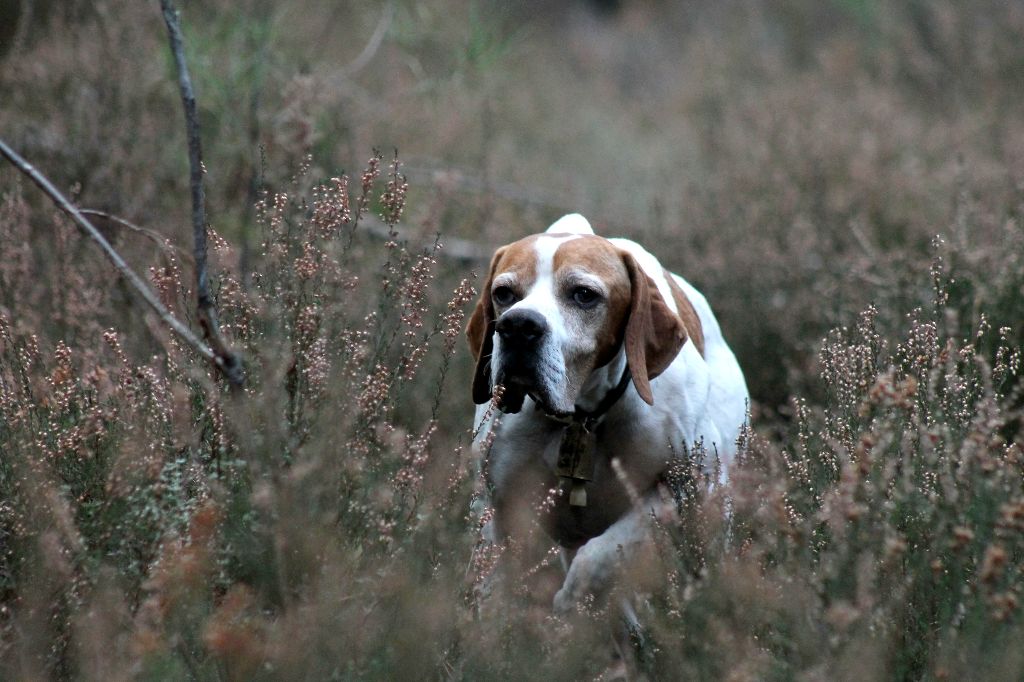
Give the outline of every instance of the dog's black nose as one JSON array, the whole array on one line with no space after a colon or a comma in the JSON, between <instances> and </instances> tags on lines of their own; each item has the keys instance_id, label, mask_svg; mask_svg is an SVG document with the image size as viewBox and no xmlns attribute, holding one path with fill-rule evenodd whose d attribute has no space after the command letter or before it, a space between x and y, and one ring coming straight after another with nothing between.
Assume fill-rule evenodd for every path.
<instances>
[{"instance_id":1,"label":"dog's black nose","mask_svg":"<svg viewBox=\"0 0 1024 682\"><path fill-rule=\"evenodd\" d=\"M496 330L503 341L513 344L531 347L537 345L548 331L548 325L543 316L533 310L514 310L506 313L499 318L496 325Z\"/></svg>"}]
</instances>

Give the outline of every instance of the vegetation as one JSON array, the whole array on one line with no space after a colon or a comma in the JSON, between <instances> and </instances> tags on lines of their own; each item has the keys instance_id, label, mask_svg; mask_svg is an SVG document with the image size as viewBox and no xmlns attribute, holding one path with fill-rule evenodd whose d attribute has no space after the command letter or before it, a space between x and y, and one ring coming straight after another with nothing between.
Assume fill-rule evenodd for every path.
<instances>
[{"instance_id":1,"label":"vegetation","mask_svg":"<svg viewBox=\"0 0 1024 682\"><path fill-rule=\"evenodd\" d=\"M245 358L247 383L239 392L144 309L91 244L11 167L0 176L0 679L576 679L597 677L610 666L609 613L594 603L566 622L553 616L547 596L516 588L479 610L472 589L494 560L476 547L478 478L470 450L469 362L461 336L483 252L578 209L604 234L636 237L708 295L749 379L754 415L728 486L710 488L693 462L679 461L669 478L681 521L660 526L658 550L644 576L636 657L652 679L1020 679L1024 673L1024 438L1021 431L1024 298L1024 10L1009 2L789 0L766 4L637 0L598 4L396 0L393 4L198 0L183 6L185 41L203 125L212 287L223 332ZM195 327L187 153L174 69L155 2L0 2L0 16L14 18L0 34L0 134L84 207L119 215L145 231L94 219L172 311ZM558 575L551 553L535 573Z\"/></svg>"}]
</instances>

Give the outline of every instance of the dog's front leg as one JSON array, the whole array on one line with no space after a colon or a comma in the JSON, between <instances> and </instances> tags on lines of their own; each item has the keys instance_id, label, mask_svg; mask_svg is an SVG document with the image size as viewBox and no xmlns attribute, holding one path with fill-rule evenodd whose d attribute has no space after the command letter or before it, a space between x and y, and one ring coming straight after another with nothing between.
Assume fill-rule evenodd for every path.
<instances>
[{"instance_id":1,"label":"dog's front leg","mask_svg":"<svg viewBox=\"0 0 1024 682\"><path fill-rule=\"evenodd\" d=\"M481 614L492 612L513 594L525 595L546 608L560 582L552 582L551 573L560 572L554 567L543 568L551 561L551 553L546 554L541 551L546 546L550 547L550 541L545 542L535 536L542 533L539 527L525 535L507 532L508 510L499 504L495 509L492 517L482 524L480 534L471 564L471 578L474 584L474 597Z\"/></svg>"},{"instance_id":2,"label":"dog's front leg","mask_svg":"<svg viewBox=\"0 0 1024 682\"><path fill-rule=\"evenodd\" d=\"M656 489L647 495L629 512L613 524L602 534L591 539L578 550L573 558L564 581L554 600L555 613L568 616L589 595L599 602L605 598L614 579L628 570L653 559L653 515L661 519L666 512L666 502Z\"/></svg>"}]
</instances>

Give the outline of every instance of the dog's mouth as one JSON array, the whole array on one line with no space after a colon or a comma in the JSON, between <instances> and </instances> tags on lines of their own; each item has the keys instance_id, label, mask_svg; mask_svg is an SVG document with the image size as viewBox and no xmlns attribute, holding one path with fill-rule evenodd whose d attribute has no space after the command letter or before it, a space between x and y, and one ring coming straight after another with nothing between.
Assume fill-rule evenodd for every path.
<instances>
[{"instance_id":1,"label":"dog's mouth","mask_svg":"<svg viewBox=\"0 0 1024 682\"><path fill-rule=\"evenodd\" d=\"M531 393L531 397L534 401L538 409L543 412L549 417L559 420L565 420L569 419L574 415L574 411L569 411L557 409L551 406L547 403L543 402L536 398Z\"/></svg>"},{"instance_id":2,"label":"dog's mouth","mask_svg":"<svg viewBox=\"0 0 1024 682\"><path fill-rule=\"evenodd\" d=\"M498 376L497 381L504 389L498 406L503 412L511 414L521 412L525 399L528 395L536 401L535 394L535 381L522 373L505 371Z\"/></svg>"},{"instance_id":3,"label":"dog's mouth","mask_svg":"<svg viewBox=\"0 0 1024 682\"><path fill-rule=\"evenodd\" d=\"M558 408L549 391L533 378L510 372L504 373L499 377L498 383L505 387L499 405L499 409L506 413L512 414L520 412L527 396L534 402L538 409L550 416L558 418L565 418L572 415L572 411L568 411Z\"/></svg>"},{"instance_id":4,"label":"dog's mouth","mask_svg":"<svg viewBox=\"0 0 1024 682\"><path fill-rule=\"evenodd\" d=\"M498 404L499 409L503 412L509 414L514 414L520 412L528 392L521 386L506 380L499 379L498 383L502 385L504 389Z\"/></svg>"}]
</instances>

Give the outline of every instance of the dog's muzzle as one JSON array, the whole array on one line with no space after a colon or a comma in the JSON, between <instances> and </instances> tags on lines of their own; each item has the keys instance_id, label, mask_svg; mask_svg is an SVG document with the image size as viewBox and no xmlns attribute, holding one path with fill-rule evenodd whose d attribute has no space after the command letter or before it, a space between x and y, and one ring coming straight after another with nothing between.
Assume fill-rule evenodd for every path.
<instances>
[{"instance_id":1,"label":"dog's muzzle","mask_svg":"<svg viewBox=\"0 0 1024 682\"><path fill-rule=\"evenodd\" d=\"M549 325L542 315L532 310L511 310L500 317L496 325L496 330L507 350L526 352L536 351L549 331Z\"/></svg>"},{"instance_id":2,"label":"dog's muzzle","mask_svg":"<svg viewBox=\"0 0 1024 682\"><path fill-rule=\"evenodd\" d=\"M532 310L510 310L498 319L495 329L500 339L501 359L497 381L505 386L506 391L503 401L503 409L508 412L518 412L521 408L523 397L527 394L533 395L541 387L541 349L550 332L549 325L542 315Z\"/></svg>"}]
</instances>

